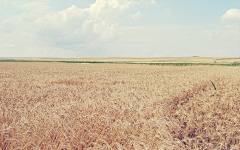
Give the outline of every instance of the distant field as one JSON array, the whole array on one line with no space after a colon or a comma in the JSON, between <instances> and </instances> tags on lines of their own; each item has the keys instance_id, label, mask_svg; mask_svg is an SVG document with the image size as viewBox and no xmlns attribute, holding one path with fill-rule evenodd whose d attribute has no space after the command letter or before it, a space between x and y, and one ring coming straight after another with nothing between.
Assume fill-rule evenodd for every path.
<instances>
[{"instance_id":1,"label":"distant field","mask_svg":"<svg viewBox=\"0 0 240 150\"><path fill-rule=\"evenodd\" d=\"M239 149L240 141L240 70L239 66L165 66L130 64L86 63L11 62L0 62L0 149L10 150L15 149L39 149L58 150L65 149L69 150L96 149L112 150L129 149L144 150L151 149ZM201 63L212 63L208 57L208 62ZM91 59L83 58L86 62Z\"/></svg>"},{"instance_id":2,"label":"distant field","mask_svg":"<svg viewBox=\"0 0 240 150\"><path fill-rule=\"evenodd\" d=\"M0 58L0 62L55 62L76 63L110 63L131 64L141 64L162 65L174 65L178 66L195 65L219 65L236 66L240 66L240 58L234 57L181 57L171 58L173 57L165 58L167 57L159 58L132 58L122 57L118 58L106 57L85 57L83 58Z\"/></svg>"}]
</instances>

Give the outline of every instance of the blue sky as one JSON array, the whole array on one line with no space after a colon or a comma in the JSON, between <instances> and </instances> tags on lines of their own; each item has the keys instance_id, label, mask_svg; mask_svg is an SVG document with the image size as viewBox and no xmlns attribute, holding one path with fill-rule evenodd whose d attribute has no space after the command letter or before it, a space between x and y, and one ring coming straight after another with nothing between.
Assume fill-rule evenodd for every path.
<instances>
[{"instance_id":1,"label":"blue sky","mask_svg":"<svg viewBox=\"0 0 240 150\"><path fill-rule=\"evenodd\" d=\"M185 56L220 57L240 57L240 0L183 0L179 1L173 0L80 0L30 0L0 0L0 57L181 57Z\"/></svg>"}]
</instances>

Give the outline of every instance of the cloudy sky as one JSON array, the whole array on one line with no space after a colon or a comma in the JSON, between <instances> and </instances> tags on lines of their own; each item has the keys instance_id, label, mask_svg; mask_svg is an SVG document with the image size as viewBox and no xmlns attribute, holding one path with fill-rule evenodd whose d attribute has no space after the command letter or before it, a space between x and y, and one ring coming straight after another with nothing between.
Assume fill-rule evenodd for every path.
<instances>
[{"instance_id":1,"label":"cloudy sky","mask_svg":"<svg viewBox=\"0 0 240 150\"><path fill-rule=\"evenodd\" d=\"M195 56L210 57L214 56L233 57L240 57L240 0L67 0L0 0L0 57L172 57Z\"/></svg>"}]
</instances>

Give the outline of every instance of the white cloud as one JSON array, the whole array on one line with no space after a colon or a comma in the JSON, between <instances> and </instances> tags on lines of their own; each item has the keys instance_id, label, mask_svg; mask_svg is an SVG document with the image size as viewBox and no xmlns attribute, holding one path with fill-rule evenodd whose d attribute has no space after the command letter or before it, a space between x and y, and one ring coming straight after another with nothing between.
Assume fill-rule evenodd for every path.
<instances>
[{"instance_id":1,"label":"white cloud","mask_svg":"<svg viewBox=\"0 0 240 150\"><path fill-rule=\"evenodd\" d=\"M229 29L233 29L240 30L240 26L238 25L226 25L226 28Z\"/></svg>"},{"instance_id":2,"label":"white cloud","mask_svg":"<svg viewBox=\"0 0 240 150\"><path fill-rule=\"evenodd\" d=\"M87 27L93 22L92 18L91 20L85 20L82 25L82 29L84 30L88 28Z\"/></svg>"},{"instance_id":3,"label":"white cloud","mask_svg":"<svg viewBox=\"0 0 240 150\"><path fill-rule=\"evenodd\" d=\"M33 26L36 26L32 28L34 28L38 34L43 34L48 36L49 32L53 32L51 36L53 38L55 38L61 36L65 36L69 34L80 33L82 33L82 36L90 36L95 33L96 38L110 39L115 37L115 35L117 27L117 23L111 23L106 19L99 17L95 18L98 14L98 12L92 15L92 10L90 9L84 9L78 8L74 5L73 5L67 9L53 14L49 14L35 20Z\"/></svg>"},{"instance_id":4,"label":"white cloud","mask_svg":"<svg viewBox=\"0 0 240 150\"><path fill-rule=\"evenodd\" d=\"M17 3L16 0L0 0L0 5L6 5L10 4L15 5Z\"/></svg>"},{"instance_id":5,"label":"white cloud","mask_svg":"<svg viewBox=\"0 0 240 150\"><path fill-rule=\"evenodd\" d=\"M222 15L221 20L223 21L236 20L240 20L240 10L235 8L231 9L229 9L226 13Z\"/></svg>"},{"instance_id":6,"label":"white cloud","mask_svg":"<svg viewBox=\"0 0 240 150\"><path fill-rule=\"evenodd\" d=\"M139 10L137 13L129 15L129 17L127 18L134 20L135 21L139 20L141 16L141 12Z\"/></svg>"},{"instance_id":7,"label":"white cloud","mask_svg":"<svg viewBox=\"0 0 240 150\"><path fill-rule=\"evenodd\" d=\"M131 11L155 4L157 3L153 0L97 0L87 8L83 9L74 5L64 10L58 12L53 8L49 6L49 0L42 1L38 0L22 4L17 4L16 8L24 10L26 12L0 22L0 39L3 39L3 36L11 37L21 37L21 41L25 41L27 43L33 43L27 48L31 47L27 53L34 52L31 54L40 56L47 55L52 57L51 51L65 56L67 55L63 54L68 50L76 51L71 53L73 55L77 54L80 48L85 48L90 51L98 48L92 45L100 46L100 49L104 47L101 43L114 39L118 34L118 22L114 21L114 18L128 16ZM141 14L139 10L138 13L132 15L131 17L134 21L140 19ZM64 51L64 53L59 53L56 51ZM0 0L0 2L6 2L6 0ZM40 51L42 55L36 53ZM46 51L41 51L43 49ZM19 43L15 41L15 43Z\"/></svg>"},{"instance_id":8,"label":"white cloud","mask_svg":"<svg viewBox=\"0 0 240 150\"><path fill-rule=\"evenodd\" d=\"M119 30L121 30L122 34L119 38L121 42L119 45L119 51L129 50L130 48L132 54L136 54L137 57L164 57L195 56L193 55L202 56L215 56L235 56L232 54L239 54L239 42L240 38L239 33L239 29L235 26L229 26L229 30L223 25L215 28L214 26L210 27L194 26L167 26L139 26L119 27ZM129 53L129 51L125 51L125 53ZM222 53L220 54L220 50Z\"/></svg>"},{"instance_id":9,"label":"white cloud","mask_svg":"<svg viewBox=\"0 0 240 150\"><path fill-rule=\"evenodd\" d=\"M30 47L28 50L27 58L28 57L64 57L62 56L67 57L72 57L72 56L77 54L78 52L73 51L66 49L54 47L48 46L40 46L36 47Z\"/></svg>"},{"instance_id":10,"label":"white cloud","mask_svg":"<svg viewBox=\"0 0 240 150\"><path fill-rule=\"evenodd\" d=\"M25 10L22 14L11 17L13 18L2 20L4 21L0 22L0 33L11 33L15 31L21 31L28 32L32 32L34 28L33 24L35 20L47 14L49 14L53 13L52 7L49 7L48 5L48 1L46 0L44 1L34 1L29 3L19 4L15 5L16 8L19 8Z\"/></svg>"},{"instance_id":11,"label":"white cloud","mask_svg":"<svg viewBox=\"0 0 240 150\"><path fill-rule=\"evenodd\" d=\"M8 49L15 48L15 45L14 44L10 44L4 43L6 44L0 44L0 50L3 49Z\"/></svg>"},{"instance_id":12,"label":"white cloud","mask_svg":"<svg viewBox=\"0 0 240 150\"><path fill-rule=\"evenodd\" d=\"M36 1L32 1L28 3L25 3L17 5L16 7L21 9L28 10L36 10L34 11L38 10L39 12L39 10L44 11L46 11L53 8L49 6L46 4L50 1L47 0L43 1L38 0Z\"/></svg>"},{"instance_id":13,"label":"white cloud","mask_svg":"<svg viewBox=\"0 0 240 150\"><path fill-rule=\"evenodd\" d=\"M96 0L96 2L90 5L90 7L85 9L77 8L77 6L73 5L67 9L59 12L53 12L49 13L48 9L52 9L47 5L47 1L34 1L29 3L18 5L17 7L22 9L29 10L20 15L15 16L10 19L0 22L0 32L11 32L15 30L20 30L24 31L35 32L38 34L43 34L45 35L49 33L49 30L56 33L57 32L61 35L69 34L80 28L85 29L90 26L89 31L101 37L110 38L114 38L114 30L116 30L117 22L111 23L111 17L120 16L125 13L125 10L134 8L138 6L144 7L147 5L155 4L154 0ZM135 19L139 19L140 15L140 11L132 16L134 20ZM36 11L38 10L42 10L42 12Z\"/></svg>"},{"instance_id":14,"label":"white cloud","mask_svg":"<svg viewBox=\"0 0 240 150\"><path fill-rule=\"evenodd\" d=\"M5 44L0 44L0 57L11 57L12 54L13 56L15 49L16 51L16 46L14 44L4 43Z\"/></svg>"},{"instance_id":15,"label":"white cloud","mask_svg":"<svg viewBox=\"0 0 240 150\"><path fill-rule=\"evenodd\" d=\"M99 34L101 38L104 39L114 38L116 33L116 29L118 25L117 23L115 24L109 25L104 21L103 20L101 24L94 24L93 28L94 34L95 32L98 36Z\"/></svg>"}]
</instances>

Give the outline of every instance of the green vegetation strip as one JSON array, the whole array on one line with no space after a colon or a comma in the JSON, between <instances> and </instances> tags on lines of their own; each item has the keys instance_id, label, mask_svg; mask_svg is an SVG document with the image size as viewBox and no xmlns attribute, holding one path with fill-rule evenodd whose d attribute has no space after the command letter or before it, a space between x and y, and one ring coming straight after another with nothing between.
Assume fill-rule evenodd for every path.
<instances>
[{"instance_id":1,"label":"green vegetation strip","mask_svg":"<svg viewBox=\"0 0 240 150\"><path fill-rule=\"evenodd\" d=\"M7 59L0 59L0 62L54 62L71 63L100 63L117 64L140 64L153 65L170 66L168 65L173 66L189 66L204 65L227 66L240 66L240 64L239 62L235 63L147 63L131 62L118 62L120 61L116 62L112 62L96 61L56 61L52 60L54 61L46 60L29 60Z\"/></svg>"}]
</instances>

